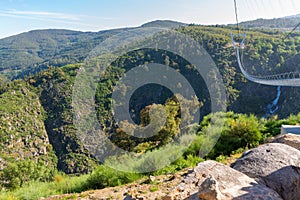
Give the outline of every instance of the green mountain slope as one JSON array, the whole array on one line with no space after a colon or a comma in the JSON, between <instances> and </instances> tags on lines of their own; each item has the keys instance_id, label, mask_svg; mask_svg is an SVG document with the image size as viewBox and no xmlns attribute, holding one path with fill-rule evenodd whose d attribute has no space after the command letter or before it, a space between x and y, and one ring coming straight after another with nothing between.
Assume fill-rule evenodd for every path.
<instances>
[{"instance_id":1,"label":"green mountain slope","mask_svg":"<svg viewBox=\"0 0 300 200\"><path fill-rule=\"evenodd\" d=\"M44 125L44 110L40 103L38 95L36 94L31 86L23 81L16 81L9 84L0 86L0 167L1 171L7 167L12 169L16 169L26 163L31 162L35 162L39 165L31 175L37 179L43 177L49 177L52 172L56 170L57 160L56 156L49 141L48 135ZM22 185L22 181L16 180L11 177L5 180L5 184L9 184L16 188L18 185ZM38 173L45 173L39 177ZM18 174L18 170L12 173ZM22 176L26 177L27 173ZM0 177L2 177L1 172Z\"/></svg>"},{"instance_id":2,"label":"green mountain slope","mask_svg":"<svg viewBox=\"0 0 300 200\"><path fill-rule=\"evenodd\" d=\"M49 66L62 66L71 63L76 63L82 61L92 49L106 38L121 31L121 30L102 31L97 33L72 31L68 30L35 30L37 31L32 31L0 40L0 55L1 59L0 64L0 70L2 74L5 74L11 78L21 77L28 74L45 69Z\"/></svg>"}]
</instances>

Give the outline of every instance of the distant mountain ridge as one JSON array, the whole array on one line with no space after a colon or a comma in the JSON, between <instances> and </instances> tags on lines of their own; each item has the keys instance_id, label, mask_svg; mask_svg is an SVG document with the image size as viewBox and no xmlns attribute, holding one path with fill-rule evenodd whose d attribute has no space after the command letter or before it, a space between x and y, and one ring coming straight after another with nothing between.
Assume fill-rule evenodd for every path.
<instances>
[{"instance_id":1,"label":"distant mountain ridge","mask_svg":"<svg viewBox=\"0 0 300 200\"><path fill-rule=\"evenodd\" d=\"M120 33L125 30L134 29L134 28L124 28L100 31L98 32L84 32L68 30L58 29L34 30L9 37L0 40L0 74L4 74L11 79L22 77L29 74L34 74L39 71L48 68L48 66L57 66L59 67L68 64L82 62L89 52L107 38L113 35ZM175 28L186 25L182 23L168 20L158 20L156 21L150 22L143 25L140 27L162 27Z\"/></svg>"},{"instance_id":2,"label":"distant mountain ridge","mask_svg":"<svg viewBox=\"0 0 300 200\"><path fill-rule=\"evenodd\" d=\"M5 76L9 79L21 78L27 75L33 74L46 69L50 66L59 67L69 64L80 63L85 59L89 52L107 38L126 30L134 29L139 27L133 27L131 28L124 28L100 31L98 32L86 32L58 29L35 30L8 37L0 40L0 77ZM254 29L262 29L266 28L286 30L292 30L300 21L300 14L281 18L269 19L258 19L240 23L240 27ZM189 25L187 24L169 20L156 20L141 25L140 27L160 27L177 28ZM227 26L234 26L232 24Z\"/></svg>"},{"instance_id":3,"label":"distant mountain ridge","mask_svg":"<svg viewBox=\"0 0 300 200\"><path fill-rule=\"evenodd\" d=\"M157 21L152 21L144 24L140 27L161 27L176 28L184 26L187 26L188 24L183 23L170 20L155 20Z\"/></svg>"},{"instance_id":4,"label":"distant mountain ridge","mask_svg":"<svg viewBox=\"0 0 300 200\"><path fill-rule=\"evenodd\" d=\"M281 29L286 30L293 29L300 21L300 14L296 14L298 15L294 15L281 18L265 19L260 18L255 20L243 22L240 23L240 26L246 28L262 28Z\"/></svg>"},{"instance_id":5,"label":"distant mountain ridge","mask_svg":"<svg viewBox=\"0 0 300 200\"><path fill-rule=\"evenodd\" d=\"M124 29L118 29L106 31L94 32L85 32L55 29L50 29L48 30L37 30L24 33L6 38L0 40L0 73L5 74L11 78L13 78L35 72L48 66L62 66L69 63L76 63L81 61L86 57L87 53L106 38L123 30Z\"/></svg>"},{"instance_id":6,"label":"distant mountain ridge","mask_svg":"<svg viewBox=\"0 0 300 200\"><path fill-rule=\"evenodd\" d=\"M285 17L286 18L300 18L300 14L295 14L297 15L293 15Z\"/></svg>"}]
</instances>

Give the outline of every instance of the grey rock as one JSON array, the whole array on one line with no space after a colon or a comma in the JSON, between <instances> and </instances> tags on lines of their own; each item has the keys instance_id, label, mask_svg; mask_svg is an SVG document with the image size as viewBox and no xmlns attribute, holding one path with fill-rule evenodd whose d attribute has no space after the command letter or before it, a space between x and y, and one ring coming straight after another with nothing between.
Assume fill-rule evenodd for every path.
<instances>
[{"instance_id":1,"label":"grey rock","mask_svg":"<svg viewBox=\"0 0 300 200\"><path fill-rule=\"evenodd\" d=\"M280 135L275 138L272 142L275 143L280 143L285 144L292 147L297 148L295 149L300 150L300 135L292 134L283 134L285 135Z\"/></svg>"},{"instance_id":2,"label":"grey rock","mask_svg":"<svg viewBox=\"0 0 300 200\"><path fill-rule=\"evenodd\" d=\"M194 169L192 173L188 174L184 179L165 199L179 200L184 199L192 200L192 199L215 200L230 200L228 199L242 200L247 199L252 200L259 199L282 200L282 198L273 190L269 188L262 184L257 183L255 180L249 177L244 174L216 161L206 161L201 163ZM184 187L184 190L180 189Z\"/></svg>"},{"instance_id":3,"label":"grey rock","mask_svg":"<svg viewBox=\"0 0 300 200\"><path fill-rule=\"evenodd\" d=\"M268 144L265 144L244 153L242 157L230 166L254 179L259 183L271 188L277 192L283 199L288 200L300 200L300 151L294 148L284 144L276 143L272 143Z\"/></svg>"},{"instance_id":4,"label":"grey rock","mask_svg":"<svg viewBox=\"0 0 300 200\"><path fill-rule=\"evenodd\" d=\"M151 182L154 182L155 180L155 176L150 175L149 178Z\"/></svg>"},{"instance_id":5,"label":"grey rock","mask_svg":"<svg viewBox=\"0 0 300 200\"><path fill-rule=\"evenodd\" d=\"M211 176L208 178L203 182L202 183L199 188L198 196L200 199L215 200L222 200L223 195L221 193L219 189L219 184L217 180L212 176Z\"/></svg>"}]
</instances>

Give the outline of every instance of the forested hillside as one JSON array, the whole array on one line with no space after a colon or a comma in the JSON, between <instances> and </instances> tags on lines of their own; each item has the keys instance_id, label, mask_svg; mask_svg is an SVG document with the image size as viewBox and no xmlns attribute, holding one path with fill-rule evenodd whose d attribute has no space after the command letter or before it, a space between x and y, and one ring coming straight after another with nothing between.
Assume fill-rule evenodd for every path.
<instances>
[{"instance_id":1,"label":"forested hillside","mask_svg":"<svg viewBox=\"0 0 300 200\"><path fill-rule=\"evenodd\" d=\"M72 95L75 79L82 62L91 50L108 37L124 30L120 29L95 33L86 33L63 30L52 30L34 31L0 40L1 73L0 82L0 169L7 169L33 165L28 159L34 160L39 164L35 172L46 170L46 176L40 180L47 180L56 169L69 174L80 174L89 173L97 167L99 163L83 144L76 134L76 127L73 123ZM268 105L276 98L278 88L260 85L245 80L238 67L231 41L230 32L237 32L230 26L208 26L194 25L184 26L180 23L158 21L143 26L177 26L176 30L191 37L201 45L210 55L220 71L225 86L227 101L227 114L217 114L221 118L226 118L225 128L222 132L220 141L208 156L215 159L223 155L229 156L233 151L258 145L268 136L278 134L280 124L286 122L292 124L299 123L299 116L293 116L289 120L276 122L276 118L284 118L300 112L300 101L297 97L300 93L300 89L291 87L281 88L281 95L275 115L268 115ZM200 159L195 157L204 139L202 130L207 127L211 120L210 109L211 99L204 81L200 74L195 71L188 61L171 52L155 49L142 49L137 51L129 52L116 60L105 72L98 84L95 95L97 118L109 140L125 150L142 154L163 146L178 135L178 130L181 120L181 113L178 101L168 89L162 86L154 84L148 84L138 89L133 95L130 102L130 107L133 120L142 126L149 124L149 110L159 104L163 105L167 112L167 123L158 134L150 138L142 139L131 136L123 132L113 120L111 106L111 97L114 87L124 73L136 66L149 63L157 63L168 66L179 72L190 82L198 98L196 100L200 110L202 122L195 129L199 136L182 158L189 161L179 161L196 163ZM291 38L282 39L281 32L266 30L249 30L246 45L244 49L244 60L247 64L247 70L251 73L256 75L273 74L295 70L300 66L297 57L300 51L300 35L297 31ZM15 184L6 180L11 175L9 170L5 173L0 173L0 183L6 187L17 187L29 180L38 180L39 178L31 175L24 180L17 180ZM10 83L7 78L23 77ZM244 133L251 133L249 139ZM241 124L248 124L240 129ZM104 171L109 174L114 172ZM189 166L185 163L181 166Z\"/></svg>"},{"instance_id":2,"label":"forested hillside","mask_svg":"<svg viewBox=\"0 0 300 200\"><path fill-rule=\"evenodd\" d=\"M98 33L63 30L35 30L37 31L32 31L0 40L0 55L1 59L0 64L0 68L1 72L11 78L23 77L23 75L27 75L42 70L46 69L50 66L55 66L59 67L67 64L80 62L86 57L88 52L90 51L102 41L106 38L121 31L122 30L103 31Z\"/></svg>"},{"instance_id":3,"label":"forested hillside","mask_svg":"<svg viewBox=\"0 0 300 200\"><path fill-rule=\"evenodd\" d=\"M5 38L0 40L0 73L6 75L9 79L21 78L25 75L34 74L39 71L47 69L50 66L60 67L68 64L82 62L87 57L88 53L103 41L109 37L127 30L127 27L122 29L117 29L94 32L85 32L66 30L55 29L43 30L36 30ZM185 24L177 22L167 21L155 21L144 25L144 27L166 27L175 28ZM128 28L129 29L135 29L133 28Z\"/></svg>"}]
</instances>

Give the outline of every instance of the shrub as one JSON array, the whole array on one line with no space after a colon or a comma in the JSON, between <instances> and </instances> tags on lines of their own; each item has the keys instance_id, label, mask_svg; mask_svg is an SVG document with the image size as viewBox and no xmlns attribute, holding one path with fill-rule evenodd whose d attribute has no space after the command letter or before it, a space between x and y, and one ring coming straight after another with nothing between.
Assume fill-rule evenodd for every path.
<instances>
[{"instance_id":1,"label":"shrub","mask_svg":"<svg viewBox=\"0 0 300 200\"><path fill-rule=\"evenodd\" d=\"M0 199L3 200L17 200L17 198L12 194L0 194Z\"/></svg>"},{"instance_id":2,"label":"shrub","mask_svg":"<svg viewBox=\"0 0 300 200\"><path fill-rule=\"evenodd\" d=\"M228 156L234 151L240 148L244 149L249 147L251 148L256 146L264 139L260 130L264 130L264 124L259 122L257 118L253 115L240 114L236 114L232 112L227 113L219 113L211 114L205 117L204 118L199 127L198 135L196 137L193 143L190 145L185 154L186 156L188 155L199 156L199 153L203 153L210 151L207 156L210 159L223 159L223 157L219 155ZM211 123L212 119L216 119L213 124ZM217 142L215 138L219 138ZM215 146L212 145L216 142ZM218 119L220 122L219 124Z\"/></svg>"},{"instance_id":3,"label":"shrub","mask_svg":"<svg viewBox=\"0 0 300 200\"><path fill-rule=\"evenodd\" d=\"M250 116L243 114L239 114L227 119L219 139L214 148L209 155L210 158L215 158L221 155L229 156L232 152L240 148L256 147L262 140L262 134L261 134L258 120L255 116L251 115Z\"/></svg>"},{"instance_id":4,"label":"shrub","mask_svg":"<svg viewBox=\"0 0 300 200\"><path fill-rule=\"evenodd\" d=\"M87 180L87 187L91 189L101 189L107 187L112 187L121 185L132 182L142 177L141 176L140 174L124 172L115 170L104 165L101 165L93 172Z\"/></svg>"},{"instance_id":5,"label":"shrub","mask_svg":"<svg viewBox=\"0 0 300 200\"><path fill-rule=\"evenodd\" d=\"M3 169L3 170L0 174L0 181L5 188L11 189L15 189L21 187L26 183L32 181L46 181L51 179L53 174L53 171L46 166L42 161L37 163L35 161L28 159L24 160L20 160L15 162L9 163L7 167Z\"/></svg>"}]
</instances>

